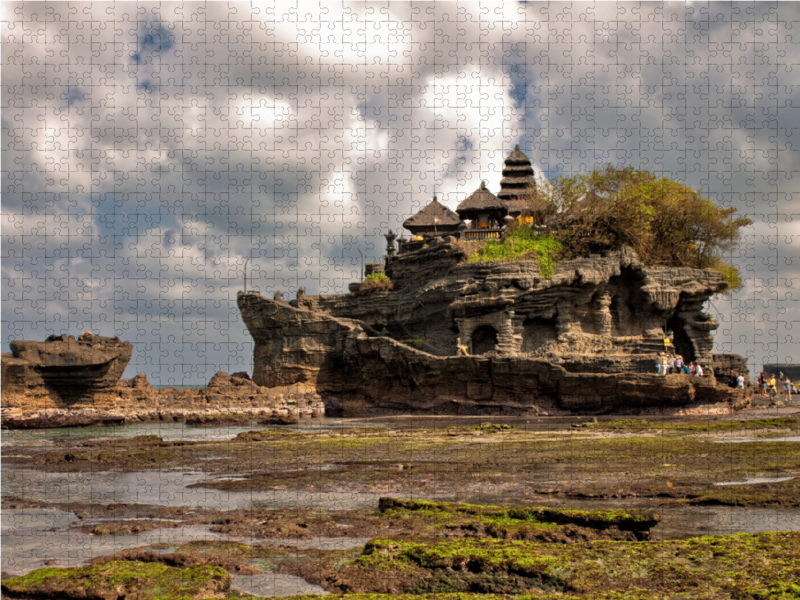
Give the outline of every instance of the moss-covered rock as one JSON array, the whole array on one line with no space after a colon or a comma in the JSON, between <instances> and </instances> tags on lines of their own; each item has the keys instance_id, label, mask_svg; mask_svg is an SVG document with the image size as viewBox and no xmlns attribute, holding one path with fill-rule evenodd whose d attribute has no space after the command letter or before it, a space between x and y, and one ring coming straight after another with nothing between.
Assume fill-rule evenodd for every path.
<instances>
[{"instance_id":1,"label":"moss-covered rock","mask_svg":"<svg viewBox=\"0 0 800 600\"><path fill-rule=\"evenodd\" d=\"M2 591L6 598L21 598L101 600L183 600L222 598L230 588L232 577L219 567L203 566L184 569L174 568L156 563L114 561L105 563L76 568L42 568L20 577L3 580Z\"/></svg>"},{"instance_id":2,"label":"moss-covered rock","mask_svg":"<svg viewBox=\"0 0 800 600\"><path fill-rule=\"evenodd\" d=\"M562 593L580 598L629 598L662 597L692 599L730 598L759 600L800 598L800 532L767 532L759 534L740 534L728 536L710 536L660 542L625 542L603 541L574 544L548 544L490 539L486 540L465 539L431 542L382 538L369 541L359 558L339 570L330 587L354 592L415 593L476 592L514 594Z\"/></svg>"}]
</instances>

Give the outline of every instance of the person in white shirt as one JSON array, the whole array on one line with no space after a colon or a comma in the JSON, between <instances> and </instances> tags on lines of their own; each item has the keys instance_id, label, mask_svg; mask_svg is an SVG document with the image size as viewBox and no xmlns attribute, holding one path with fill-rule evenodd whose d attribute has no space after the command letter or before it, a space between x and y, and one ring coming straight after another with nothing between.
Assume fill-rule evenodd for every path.
<instances>
[{"instance_id":1,"label":"person in white shirt","mask_svg":"<svg viewBox=\"0 0 800 600\"><path fill-rule=\"evenodd\" d=\"M696 366L695 375L699 377L702 377L703 375L703 369L701 365L699 364L697 365Z\"/></svg>"},{"instance_id":2,"label":"person in white shirt","mask_svg":"<svg viewBox=\"0 0 800 600\"><path fill-rule=\"evenodd\" d=\"M736 388L744 388L744 383L745 381L743 375L740 373L736 379Z\"/></svg>"}]
</instances>

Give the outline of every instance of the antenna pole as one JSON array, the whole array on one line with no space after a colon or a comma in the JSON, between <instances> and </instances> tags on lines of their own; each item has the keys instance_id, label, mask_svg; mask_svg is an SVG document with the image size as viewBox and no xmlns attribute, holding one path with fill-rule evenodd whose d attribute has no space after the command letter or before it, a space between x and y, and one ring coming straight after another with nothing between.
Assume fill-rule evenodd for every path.
<instances>
[{"instance_id":1,"label":"antenna pole","mask_svg":"<svg viewBox=\"0 0 800 600\"><path fill-rule=\"evenodd\" d=\"M357 248L358 251L361 257L361 281L363 282L365 276L364 273L364 258L363 254L360 249Z\"/></svg>"},{"instance_id":2,"label":"antenna pole","mask_svg":"<svg viewBox=\"0 0 800 600\"><path fill-rule=\"evenodd\" d=\"M245 260L244 267L244 292L247 293L247 273L246 271L249 258Z\"/></svg>"}]
</instances>

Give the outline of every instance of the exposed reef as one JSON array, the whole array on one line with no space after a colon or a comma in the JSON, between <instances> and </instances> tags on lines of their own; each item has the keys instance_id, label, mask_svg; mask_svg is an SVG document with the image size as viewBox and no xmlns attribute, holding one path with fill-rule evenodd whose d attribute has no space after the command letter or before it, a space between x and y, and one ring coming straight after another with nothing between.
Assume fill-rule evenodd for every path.
<instances>
[{"instance_id":1,"label":"exposed reef","mask_svg":"<svg viewBox=\"0 0 800 600\"><path fill-rule=\"evenodd\" d=\"M119 380L132 354L132 343L95 335L90 341L76 341L72 336L62 336L45 342L17 341L11 343L12 353L2 354L2 426L13 428L35 428L73 426L106 425L145 421L173 421L196 420L203 423L211 421L221 425L229 422L220 419L221 415L250 415L254 418L290 421L303 417L322 416L325 410L320 398L312 392L289 387L281 390L271 390L256 384L244 373L217 373L204 388L153 388L142 374L128 380Z\"/></svg>"},{"instance_id":2,"label":"exposed reef","mask_svg":"<svg viewBox=\"0 0 800 600\"><path fill-rule=\"evenodd\" d=\"M428 239L424 245L388 259L385 271L394 284L394 291L327 296L300 295L290 302L270 300L255 293L239 293L238 306L255 343L253 380L275 391L289 386L322 395L328 414L360 415L388 411L459 413L552 414L561 411L590 412L626 412L653 409L677 410L701 404L723 412L747 405L750 392L718 384L710 369L706 377L655 374L654 358L664 347L665 330L672 333L671 351L709 367L715 364L712 333L719 324L703 310L704 302L727 287L720 274L710 270L645 266L629 249L559 263L552 278L542 277L537 262L465 263L473 247L452 237ZM468 348L468 356L458 351L459 342ZM738 357L729 364L745 365Z\"/></svg>"}]
</instances>

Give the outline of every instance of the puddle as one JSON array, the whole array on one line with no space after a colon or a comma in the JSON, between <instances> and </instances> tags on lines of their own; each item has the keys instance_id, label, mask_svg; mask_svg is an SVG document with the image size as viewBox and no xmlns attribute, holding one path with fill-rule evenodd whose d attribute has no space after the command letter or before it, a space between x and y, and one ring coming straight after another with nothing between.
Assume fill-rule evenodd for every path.
<instances>
[{"instance_id":1,"label":"puddle","mask_svg":"<svg viewBox=\"0 0 800 600\"><path fill-rule=\"evenodd\" d=\"M788 477L760 477L750 478L743 481L731 482L724 482L714 483L713 485L717 486L740 485L744 485L764 483L772 483L786 481L794 479L793 475Z\"/></svg>"},{"instance_id":2,"label":"puddle","mask_svg":"<svg viewBox=\"0 0 800 600\"><path fill-rule=\"evenodd\" d=\"M537 502L538 504L561 508L584 510L590 510L624 508L652 509L660 516L661 522L650 531L653 540L681 539L705 535L726 535L738 533L758 533L766 531L800 531L800 508L774 508L711 506L677 506L653 508L652 502L645 499L637 501L619 500L567 499L563 501Z\"/></svg>"},{"instance_id":3,"label":"puddle","mask_svg":"<svg viewBox=\"0 0 800 600\"><path fill-rule=\"evenodd\" d=\"M372 538L368 537L319 537L311 539L291 539L291 538L267 540L250 540L250 543L271 546L282 545L293 546L302 549L343 550L353 549L362 547Z\"/></svg>"},{"instance_id":4,"label":"puddle","mask_svg":"<svg viewBox=\"0 0 800 600\"><path fill-rule=\"evenodd\" d=\"M125 439L146 435L158 435L165 441L217 441L234 439L238 434L249 431L274 430L301 432L327 432L357 427L368 428L388 428L386 423L331 418L305 419L295 425L282 426L268 425L258 425L256 418L247 426L194 427L174 422L142 423L96 427L72 427L30 430L14 430L2 431L2 447L51 445L56 441L82 441L84 438L94 440Z\"/></svg>"},{"instance_id":5,"label":"puddle","mask_svg":"<svg viewBox=\"0 0 800 600\"><path fill-rule=\"evenodd\" d=\"M658 510L663 521L651 531L653 539L678 539L706 535L728 535L738 533L759 533L767 531L800 531L800 509L791 509L744 507L672 507Z\"/></svg>"},{"instance_id":6,"label":"puddle","mask_svg":"<svg viewBox=\"0 0 800 600\"><path fill-rule=\"evenodd\" d=\"M714 440L714 443L739 443L762 442L800 442L800 436L787 436L783 437L763 438L750 438L730 439Z\"/></svg>"},{"instance_id":7,"label":"puddle","mask_svg":"<svg viewBox=\"0 0 800 600\"><path fill-rule=\"evenodd\" d=\"M231 588L244 593L264 597L278 597L309 594L329 594L322 587L308 583L302 578L286 574L269 573L256 575L235 575Z\"/></svg>"},{"instance_id":8,"label":"puddle","mask_svg":"<svg viewBox=\"0 0 800 600\"><path fill-rule=\"evenodd\" d=\"M132 548L154 544L169 544L170 548L158 551L162 553L174 552L180 545L199 540L230 541L253 545L289 545L304 549L342 550L361 547L369 540L365 537L321 537L307 540L293 539L266 540L222 534L210 531L208 525L189 525L178 528L160 528L136 534L118 535L92 535L84 533L74 525L80 521L75 514L55 509L4 509L0 511L2 554L0 561L2 570L15 574L22 574L45 566L45 561L55 560L58 567L72 567L81 566L93 558ZM252 581L244 577L248 589L236 588L253 594L256 588L263 590L301 589L296 581L276 579L274 574L269 574L265 579ZM298 591L292 593L323 593L313 586L317 591ZM306 586L310 585L300 578L296 578ZM273 593L267 595L290 595Z\"/></svg>"},{"instance_id":9,"label":"puddle","mask_svg":"<svg viewBox=\"0 0 800 600\"><path fill-rule=\"evenodd\" d=\"M55 560L58 567L72 567L81 566L93 558L131 548L159 543L178 545L197 540L227 540L229 536L209 531L206 525L192 525L180 528L157 529L137 534L99 536L85 534L77 528L70 528L78 519L74 514L51 509L1 509L0 514L2 521L2 554L0 561L3 570L15 574L22 574L43 567L46 560Z\"/></svg>"},{"instance_id":10,"label":"puddle","mask_svg":"<svg viewBox=\"0 0 800 600\"><path fill-rule=\"evenodd\" d=\"M200 487L192 488L186 487L212 476L203 472L165 471L143 471L128 473L107 472L97 473L57 473L5 467L0 473L3 493L30 500L63 503L71 502L107 504L117 503L157 505L171 507L192 507L225 510L261 508L312 509L326 509L334 507L338 510L351 510L376 507L380 495L375 493L349 492L312 492L300 490L268 490L256 492L229 492Z\"/></svg>"}]
</instances>

